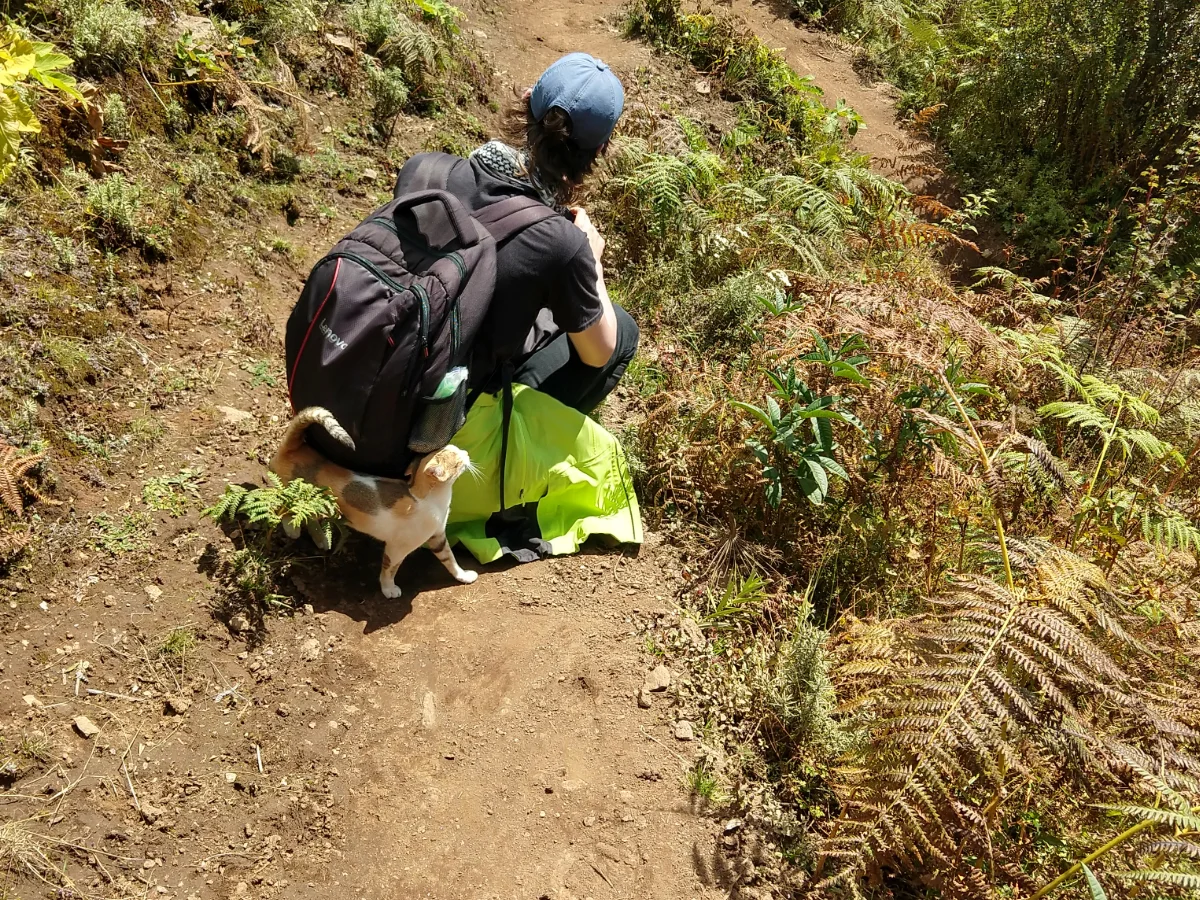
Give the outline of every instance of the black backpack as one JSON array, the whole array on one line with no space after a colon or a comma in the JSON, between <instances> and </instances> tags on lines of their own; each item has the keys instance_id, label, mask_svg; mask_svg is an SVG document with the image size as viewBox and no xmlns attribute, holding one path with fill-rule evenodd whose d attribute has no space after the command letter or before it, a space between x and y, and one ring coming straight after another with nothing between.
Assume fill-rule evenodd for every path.
<instances>
[{"instance_id":1,"label":"black backpack","mask_svg":"<svg viewBox=\"0 0 1200 900\"><path fill-rule=\"evenodd\" d=\"M330 411L356 443L353 452L318 429L310 429L306 439L321 453L345 467L378 475L400 478L414 457L444 447L464 421L467 403L466 381L451 396L433 401L432 396L448 370L467 364L472 344L491 303L495 283L497 246L536 222L554 216L554 211L533 197L512 197L471 213L446 188L453 167L467 162L445 153L413 156L398 175L394 199L371 214L314 266L287 324L285 340L289 395L295 411L317 405Z\"/></svg>"}]
</instances>

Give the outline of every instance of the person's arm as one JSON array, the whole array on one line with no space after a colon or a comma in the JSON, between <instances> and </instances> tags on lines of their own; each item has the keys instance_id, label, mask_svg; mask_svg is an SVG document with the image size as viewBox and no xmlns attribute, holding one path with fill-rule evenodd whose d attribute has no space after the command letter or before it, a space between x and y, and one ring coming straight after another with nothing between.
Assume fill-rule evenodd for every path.
<instances>
[{"instance_id":1,"label":"person's arm","mask_svg":"<svg viewBox=\"0 0 1200 900\"><path fill-rule=\"evenodd\" d=\"M590 367L601 368L609 362L616 348L617 328L615 314L605 285L601 260L605 242L582 208L574 208L575 223L586 235L595 260L596 290L603 309L601 316L583 331L567 334L582 362Z\"/></svg>"}]
</instances>

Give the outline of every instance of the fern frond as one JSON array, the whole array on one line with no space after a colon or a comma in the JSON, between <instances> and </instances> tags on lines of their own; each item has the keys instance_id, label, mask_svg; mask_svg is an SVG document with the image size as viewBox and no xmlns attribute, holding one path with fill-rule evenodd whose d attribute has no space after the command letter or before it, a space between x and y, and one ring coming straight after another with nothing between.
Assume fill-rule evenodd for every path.
<instances>
[{"instance_id":1,"label":"fern frond","mask_svg":"<svg viewBox=\"0 0 1200 900\"><path fill-rule=\"evenodd\" d=\"M1103 411L1087 402L1067 401L1056 401L1040 407L1038 411L1039 415L1064 420L1067 424L1084 429L1089 429L1107 433L1113 429L1114 423Z\"/></svg>"},{"instance_id":2,"label":"fern frond","mask_svg":"<svg viewBox=\"0 0 1200 900\"><path fill-rule=\"evenodd\" d=\"M1143 510L1142 523L1142 533L1145 540L1164 551L1179 550L1188 550L1200 556L1200 527L1189 518L1177 510L1157 505L1149 505Z\"/></svg>"},{"instance_id":3,"label":"fern frond","mask_svg":"<svg viewBox=\"0 0 1200 900\"><path fill-rule=\"evenodd\" d=\"M1128 882L1166 884L1190 890L1200 890L1200 875L1196 874L1171 871L1147 870L1111 873L1111 877Z\"/></svg>"}]
</instances>

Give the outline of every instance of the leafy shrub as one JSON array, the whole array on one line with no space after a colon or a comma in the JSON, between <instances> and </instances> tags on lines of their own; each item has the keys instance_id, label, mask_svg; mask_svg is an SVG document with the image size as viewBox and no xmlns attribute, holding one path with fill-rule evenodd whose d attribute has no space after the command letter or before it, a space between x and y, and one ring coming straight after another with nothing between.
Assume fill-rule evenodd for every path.
<instances>
[{"instance_id":1,"label":"leafy shrub","mask_svg":"<svg viewBox=\"0 0 1200 900\"><path fill-rule=\"evenodd\" d=\"M345 15L348 28L364 42L369 53L375 53L391 38L397 33L400 27L399 20L405 15L393 0L356 0L347 7Z\"/></svg>"},{"instance_id":2,"label":"leafy shrub","mask_svg":"<svg viewBox=\"0 0 1200 900\"><path fill-rule=\"evenodd\" d=\"M390 136L394 119L404 110L409 98L409 88L402 71L393 67L366 63L367 89L372 101L371 114L378 130Z\"/></svg>"},{"instance_id":3,"label":"leafy shrub","mask_svg":"<svg viewBox=\"0 0 1200 900\"><path fill-rule=\"evenodd\" d=\"M78 100L83 98L76 88L74 79L63 71L72 61L60 53L50 43L30 41L10 23L0 28L0 182L10 174L20 158L22 134L37 134L41 126L28 102L28 92L54 92L61 96Z\"/></svg>"},{"instance_id":4,"label":"leafy shrub","mask_svg":"<svg viewBox=\"0 0 1200 900\"><path fill-rule=\"evenodd\" d=\"M141 11L130 7L124 0L71 0L61 9L67 20L71 46L75 54L92 70L106 69L119 70L139 60L143 54L147 43L147 34Z\"/></svg>"},{"instance_id":5,"label":"leafy shrub","mask_svg":"<svg viewBox=\"0 0 1200 900\"><path fill-rule=\"evenodd\" d=\"M139 242L143 234L142 219L141 187L134 182L127 180L122 173L113 173L87 187L86 210L94 229L107 243L119 245L133 245Z\"/></svg>"}]
</instances>

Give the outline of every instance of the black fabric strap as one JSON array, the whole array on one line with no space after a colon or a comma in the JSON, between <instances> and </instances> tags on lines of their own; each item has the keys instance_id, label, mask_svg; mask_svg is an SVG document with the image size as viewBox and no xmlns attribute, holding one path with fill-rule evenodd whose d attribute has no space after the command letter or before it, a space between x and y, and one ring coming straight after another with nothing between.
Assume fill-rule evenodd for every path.
<instances>
[{"instance_id":1,"label":"black fabric strap","mask_svg":"<svg viewBox=\"0 0 1200 900\"><path fill-rule=\"evenodd\" d=\"M504 512L507 508L505 492L508 442L513 405L512 383L513 369L511 362L505 362L502 367L502 425L500 455L499 487L500 491L500 511Z\"/></svg>"},{"instance_id":2,"label":"black fabric strap","mask_svg":"<svg viewBox=\"0 0 1200 900\"><path fill-rule=\"evenodd\" d=\"M476 221L490 232L497 244L502 243L526 228L540 221L559 215L539 200L528 196L515 196L489 205L473 214Z\"/></svg>"}]
</instances>

